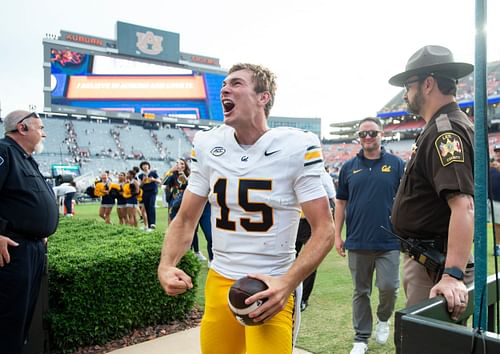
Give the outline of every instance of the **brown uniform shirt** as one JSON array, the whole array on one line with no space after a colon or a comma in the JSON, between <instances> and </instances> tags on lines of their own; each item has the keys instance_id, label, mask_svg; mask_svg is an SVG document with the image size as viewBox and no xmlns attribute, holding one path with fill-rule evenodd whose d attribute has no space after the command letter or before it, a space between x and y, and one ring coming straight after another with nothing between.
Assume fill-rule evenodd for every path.
<instances>
[{"instance_id":1,"label":"brown uniform shirt","mask_svg":"<svg viewBox=\"0 0 500 354\"><path fill-rule=\"evenodd\" d=\"M447 238L451 212L445 197L448 192L459 192L470 195L474 194L473 161L474 155L473 151L474 135L473 126L466 114L461 111L456 103L450 103L440 108L426 126L417 139L394 201L392 213L392 222L397 233L403 237L424 239Z\"/></svg>"}]
</instances>

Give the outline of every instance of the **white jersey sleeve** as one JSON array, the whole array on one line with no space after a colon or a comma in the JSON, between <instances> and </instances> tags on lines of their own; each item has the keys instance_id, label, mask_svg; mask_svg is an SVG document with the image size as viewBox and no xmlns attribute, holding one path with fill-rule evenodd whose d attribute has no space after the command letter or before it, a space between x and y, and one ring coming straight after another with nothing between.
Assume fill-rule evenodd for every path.
<instances>
[{"instance_id":1,"label":"white jersey sleeve","mask_svg":"<svg viewBox=\"0 0 500 354\"><path fill-rule=\"evenodd\" d=\"M207 197L210 190L209 179L209 173L202 163L204 158L203 155L204 150L200 148L204 135L205 131L200 131L195 134L193 141L193 145L191 153L191 172L187 189L191 192L199 196Z\"/></svg>"}]
</instances>

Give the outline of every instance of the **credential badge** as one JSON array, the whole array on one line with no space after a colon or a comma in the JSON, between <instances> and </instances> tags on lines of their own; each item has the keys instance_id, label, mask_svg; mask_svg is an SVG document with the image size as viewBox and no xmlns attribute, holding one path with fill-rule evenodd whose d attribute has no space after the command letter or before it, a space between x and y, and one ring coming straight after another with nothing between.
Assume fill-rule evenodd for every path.
<instances>
[{"instance_id":1,"label":"credential badge","mask_svg":"<svg viewBox=\"0 0 500 354\"><path fill-rule=\"evenodd\" d=\"M136 45L138 49L142 52L146 54L152 55L156 55L160 54L163 50L162 43L164 37L155 35L150 31L145 32L147 33L136 32L137 37L137 41Z\"/></svg>"},{"instance_id":2,"label":"credential badge","mask_svg":"<svg viewBox=\"0 0 500 354\"><path fill-rule=\"evenodd\" d=\"M215 147L209 152L213 155L217 157L222 155L226 152L225 148L218 146L216 147Z\"/></svg>"}]
</instances>

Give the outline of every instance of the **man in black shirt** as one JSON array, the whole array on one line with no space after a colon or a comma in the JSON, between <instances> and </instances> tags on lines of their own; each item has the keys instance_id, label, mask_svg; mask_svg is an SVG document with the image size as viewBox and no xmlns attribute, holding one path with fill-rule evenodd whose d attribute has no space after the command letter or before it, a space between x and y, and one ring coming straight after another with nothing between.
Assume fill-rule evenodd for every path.
<instances>
[{"instance_id":1,"label":"man in black shirt","mask_svg":"<svg viewBox=\"0 0 500 354\"><path fill-rule=\"evenodd\" d=\"M40 152L43 148L43 140L46 136L42 121L36 113L19 110L8 114L4 120L5 138L0 139L0 353L21 353L31 322L40 287L44 264L46 238L55 232L58 222L58 211L54 193L41 174L35 161L32 156L32 152Z\"/></svg>"}]
</instances>

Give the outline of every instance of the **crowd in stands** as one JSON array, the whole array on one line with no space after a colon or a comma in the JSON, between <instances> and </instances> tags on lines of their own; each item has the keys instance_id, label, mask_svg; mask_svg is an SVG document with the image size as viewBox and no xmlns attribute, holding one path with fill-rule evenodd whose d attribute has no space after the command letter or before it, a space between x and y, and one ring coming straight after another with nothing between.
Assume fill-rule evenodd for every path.
<instances>
[{"instance_id":1,"label":"crowd in stands","mask_svg":"<svg viewBox=\"0 0 500 354\"><path fill-rule=\"evenodd\" d=\"M175 162L174 157L189 157L192 140L197 130L189 128L173 128L166 126L159 129L145 129L139 126L133 126L128 122L115 123L117 124L53 118L46 118L49 123L48 137L45 142L45 152L36 157L42 171L47 175L51 174L50 167L51 163L62 163L79 164L82 174L91 174L97 177L103 170L110 170L114 179L118 179L118 172L128 170L134 161L146 159L153 161L159 171L167 171ZM325 163L330 169L331 175L335 178L344 162L354 157L358 152L360 148L356 142L346 143L330 143L324 139L323 144L323 152ZM413 139L405 139L400 141L396 140L384 143L387 150L407 161L410 156ZM423 121L410 118L398 124L392 123L388 124L383 128L387 135L397 131L420 130L423 125ZM500 144L500 133L493 133L488 136L490 145ZM135 135L142 133L141 138L127 138L127 145L122 142L124 133ZM149 145L149 151L143 152Z\"/></svg>"},{"instance_id":2,"label":"crowd in stands","mask_svg":"<svg viewBox=\"0 0 500 354\"><path fill-rule=\"evenodd\" d=\"M81 174L91 174L97 177L102 170L121 171L125 170L131 165L130 160L149 160L160 166L160 170L168 170L177 157L189 157L191 149L191 143L183 132L179 129L172 129L161 126L154 129L147 129L138 123L131 123L124 121L116 122L82 119L72 119L56 117L45 117L45 121L47 136L44 143L45 147L44 152L36 157L42 171L46 175L51 175L51 165L57 163L80 165Z\"/></svg>"},{"instance_id":3,"label":"crowd in stands","mask_svg":"<svg viewBox=\"0 0 500 354\"><path fill-rule=\"evenodd\" d=\"M126 157L126 154L120 140L120 131L116 128L111 128L110 131L110 133L115 143L118 150L114 153L114 157L119 157L123 159L127 158Z\"/></svg>"}]
</instances>

